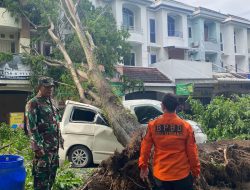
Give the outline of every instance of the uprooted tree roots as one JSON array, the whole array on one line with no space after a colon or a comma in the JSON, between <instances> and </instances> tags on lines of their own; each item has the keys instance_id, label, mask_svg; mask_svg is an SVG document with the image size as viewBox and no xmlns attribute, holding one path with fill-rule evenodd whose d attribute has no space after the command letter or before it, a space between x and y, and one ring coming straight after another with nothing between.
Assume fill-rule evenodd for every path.
<instances>
[{"instance_id":1,"label":"uprooted tree roots","mask_svg":"<svg viewBox=\"0 0 250 190\"><path fill-rule=\"evenodd\" d=\"M222 142L217 142L205 144L199 146L199 153L201 165L201 174L200 179L195 186L196 190L228 189L249 190L250 188L247 184L250 180L250 141L220 141ZM107 160L102 162L99 168L89 179L81 190L150 190L154 189L154 181L150 170L149 180L144 182L139 177L138 161L140 146L140 142L141 138L136 138L130 146L125 149L120 153L117 152Z\"/></svg>"}]
</instances>

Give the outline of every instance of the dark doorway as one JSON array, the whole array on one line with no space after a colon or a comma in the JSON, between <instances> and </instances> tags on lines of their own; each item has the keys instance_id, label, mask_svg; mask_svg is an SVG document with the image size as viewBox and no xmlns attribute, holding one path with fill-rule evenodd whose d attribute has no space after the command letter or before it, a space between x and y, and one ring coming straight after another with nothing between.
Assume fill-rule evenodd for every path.
<instances>
[{"instance_id":1,"label":"dark doorway","mask_svg":"<svg viewBox=\"0 0 250 190\"><path fill-rule=\"evenodd\" d=\"M9 122L9 114L15 112L24 112L25 110L25 105L27 101L28 95L29 97L29 92L19 91L0 91L0 122Z\"/></svg>"},{"instance_id":2,"label":"dark doorway","mask_svg":"<svg viewBox=\"0 0 250 190\"><path fill-rule=\"evenodd\" d=\"M175 48L171 47L169 48L168 49L169 59L171 59L184 60L185 54L185 50L183 49Z\"/></svg>"}]
</instances>

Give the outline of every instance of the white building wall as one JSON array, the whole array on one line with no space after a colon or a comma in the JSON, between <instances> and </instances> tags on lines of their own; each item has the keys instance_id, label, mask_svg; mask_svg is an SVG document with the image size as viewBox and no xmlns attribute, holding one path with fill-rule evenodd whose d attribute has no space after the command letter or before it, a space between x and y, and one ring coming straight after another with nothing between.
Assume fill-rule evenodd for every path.
<instances>
[{"instance_id":1,"label":"white building wall","mask_svg":"<svg viewBox=\"0 0 250 190\"><path fill-rule=\"evenodd\" d=\"M182 25L183 39L183 45L184 47L188 47L188 24L187 15L181 15L182 19Z\"/></svg>"},{"instance_id":2,"label":"white building wall","mask_svg":"<svg viewBox=\"0 0 250 190\"><path fill-rule=\"evenodd\" d=\"M123 19L122 16L122 4L120 0L115 0L117 1L113 1L112 5L112 9L116 22L118 27L121 27Z\"/></svg>"},{"instance_id":3,"label":"white building wall","mask_svg":"<svg viewBox=\"0 0 250 190\"><path fill-rule=\"evenodd\" d=\"M192 20L192 24L193 28L192 33L194 45L195 44L199 45L196 47L198 51L199 52L195 54L194 59L194 60L201 61L205 62L205 55L204 38L204 19L202 18L199 18Z\"/></svg>"},{"instance_id":4,"label":"white building wall","mask_svg":"<svg viewBox=\"0 0 250 190\"><path fill-rule=\"evenodd\" d=\"M220 42L220 35L221 31L220 28L221 28L220 26L221 24L217 22L215 24L215 37L217 41L218 42L214 45L216 46L212 48L216 51L217 51L217 55L215 59L214 65L215 71L223 71L223 69L221 67L221 57Z\"/></svg>"},{"instance_id":5,"label":"white building wall","mask_svg":"<svg viewBox=\"0 0 250 190\"><path fill-rule=\"evenodd\" d=\"M141 52L142 50L142 65L143 67L147 67L149 66L149 62L148 58L149 58L147 49L147 45L149 33L147 32L149 32L148 27L148 15L146 6L140 6L141 10L140 21L143 32L142 38L143 38L142 48Z\"/></svg>"},{"instance_id":6,"label":"white building wall","mask_svg":"<svg viewBox=\"0 0 250 190\"><path fill-rule=\"evenodd\" d=\"M239 38L241 46L241 50L240 50L243 54L247 56L248 52L248 48L247 37L247 28L243 28L241 32L241 35L239 37L241 38Z\"/></svg>"},{"instance_id":7,"label":"white building wall","mask_svg":"<svg viewBox=\"0 0 250 190\"><path fill-rule=\"evenodd\" d=\"M249 71L248 64L248 50L247 33L247 28L243 28L240 33L239 38L239 42L240 46L239 47L239 52L242 54L240 60L239 62L236 56L237 72L239 72L240 73Z\"/></svg>"},{"instance_id":8,"label":"white building wall","mask_svg":"<svg viewBox=\"0 0 250 190\"><path fill-rule=\"evenodd\" d=\"M16 20L15 17L12 17L10 12L9 12L4 8L0 7L0 26L4 26L8 27L17 28L21 29L21 24L20 20L21 21L19 17L19 20Z\"/></svg>"},{"instance_id":9,"label":"white building wall","mask_svg":"<svg viewBox=\"0 0 250 190\"><path fill-rule=\"evenodd\" d=\"M163 46L165 47L169 46L184 47L188 48L188 30L187 19L187 15L178 13L177 14L178 21L176 23L175 30L182 32L182 37L168 36L167 25L168 27L168 21L167 19L168 15L174 14L172 13L174 12L164 11L166 13L162 15L163 23L162 28L165 28L166 30L164 37L163 35L164 41L162 42L164 42Z\"/></svg>"},{"instance_id":10,"label":"white building wall","mask_svg":"<svg viewBox=\"0 0 250 190\"><path fill-rule=\"evenodd\" d=\"M158 61L164 61L168 59L168 53L164 47L164 44L166 44L166 37L168 33L167 30L167 12L162 9L160 9L154 14L156 14L156 18L159 24L157 26L157 38L156 36L157 40L158 38L157 43L160 47L158 51Z\"/></svg>"},{"instance_id":11,"label":"white building wall","mask_svg":"<svg viewBox=\"0 0 250 190\"><path fill-rule=\"evenodd\" d=\"M193 55L192 60L202 61L198 64L202 64L206 59L206 55L211 55L213 52L217 54L213 59L218 68L216 71L223 71L223 69L219 69L223 64L223 66L227 68L227 71L234 72L236 71L236 62L238 70L249 72L249 61L250 53L247 52L250 47L250 31L247 32L247 27L244 28L236 26L230 22L223 24L214 19L214 24L212 30L216 32L211 37L217 39L217 44L204 41L204 20L213 21L211 18L207 19L202 17L194 19L188 21L187 14L178 12L178 10L169 9L166 7L162 7L154 10L150 9L148 5L137 3L140 1L116 0L112 0L112 5L113 13L119 28L122 24L123 18L122 11L123 5L128 5L134 9L136 18L135 23L136 27L140 28L142 32L130 31L131 36L128 40L136 53L136 61L138 66L148 67L150 62L150 54L152 53L157 55L157 61L164 61L168 60L168 51L166 47L172 46L179 47L188 47L193 48L192 43L198 44L198 46L194 47L198 52ZM183 32L183 37L168 36L168 23L167 16L170 15L175 15L180 19L176 24L176 30ZM150 33L149 18L155 19L156 27L156 43L150 43ZM178 2L166 1L162 1L162 3L168 6L179 8L180 4ZM237 27L237 32L237 51L235 54L234 45L234 32ZM220 51L220 32L222 33L223 39L223 52ZM192 38L188 39L188 26L191 26L192 30ZM91 0L96 5L100 4L100 0ZM184 59L188 59L187 54ZM159 4L161 1L156 2Z\"/></svg>"},{"instance_id":12,"label":"white building wall","mask_svg":"<svg viewBox=\"0 0 250 190\"><path fill-rule=\"evenodd\" d=\"M222 26L223 43L225 57L224 60L224 67L226 67L228 71L236 72L235 71L235 60L234 43L234 26L230 24L226 24Z\"/></svg>"},{"instance_id":13,"label":"white building wall","mask_svg":"<svg viewBox=\"0 0 250 190\"><path fill-rule=\"evenodd\" d=\"M248 50L248 54L250 54L250 29L248 29L247 32L247 36Z\"/></svg>"},{"instance_id":14,"label":"white building wall","mask_svg":"<svg viewBox=\"0 0 250 190\"><path fill-rule=\"evenodd\" d=\"M153 65L156 67L156 68L170 78L171 80L175 81L175 79L199 79L204 78L211 79L212 77L212 63L208 62L186 61L188 60L177 60L171 59L173 60L168 60L163 62L159 62Z\"/></svg>"}]
</instances>

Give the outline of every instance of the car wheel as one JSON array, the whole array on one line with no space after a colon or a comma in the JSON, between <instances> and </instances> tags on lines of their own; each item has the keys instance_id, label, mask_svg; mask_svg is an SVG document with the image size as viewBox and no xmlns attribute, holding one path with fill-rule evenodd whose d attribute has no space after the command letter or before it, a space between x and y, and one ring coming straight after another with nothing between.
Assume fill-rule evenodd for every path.
<instances>
[{"instance_id":1,"label":"car wheel","mask_svg":"<svg viewBox=\"0 0 250 190\"><path fill-rule=\"evenodd\" d=\"M76 146L75 146L70 150L68 155L69 159L69 160L72 164L72 167L80 168L90 166L88 165L92 164L93 160L92 154L89 149L84 146L78 145Z\"/></svg>"}]
</instances>

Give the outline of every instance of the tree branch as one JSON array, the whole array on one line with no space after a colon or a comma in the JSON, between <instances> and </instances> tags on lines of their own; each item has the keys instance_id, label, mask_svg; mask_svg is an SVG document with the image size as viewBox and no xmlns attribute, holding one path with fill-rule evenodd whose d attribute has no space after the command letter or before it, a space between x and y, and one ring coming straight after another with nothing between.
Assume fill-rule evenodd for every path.
<instances>
[{"instance_id":1,"label":"tree branch","mask_svg":"<svg viewBox=\"0 0 250 190\"><path fill-rule=\"evenodd\" d=\"M60 0L61 6L62 9L65 14L63 15L65 16L67 20L70 24L72 27L73 28L75 29L75 26L72 22L68 16L68 15L64 7L62 0Z\"/></svg>"},{"instance_id":2,"label":"tree branch","mask_svg":"<svg viewBox=\"0 0 250 190\"><path fill-rule=\"evenodd\" d=\"M54 25L51 19L49 18L48 18L50 22L51 26L48 30L49 35L50 35L53 40L58 46L58 47L63 55L66 62L66 64L70 72L76 86L78 90L80 98L82 102L86 102L87 100L84 94L84 89L82 87L77 74L76 70L73 65L73 63L64 46L60 39L55 35L53 31L54 29Z\"/></svg>"},{"instance_id":3,"label":"tree branch","mask_svg":"<svg viewBox=\"0 0 250 190\"><path fill-rule=\"evenodd\" d=\"M96 46L95 45L93 39L91 35L88 31L84 32L86 33L86 36L90 45L92 52Z\"/></svg>"},{"instance_id":4,"label":"tree branch","mask_svg":"<svg viewBox=\"0 0 250 190\"><path fill-rule=\"evenodd\" d=\"M92 44L89 43L94 41L93 40L91 41L92 38L90 34L86 31L84 31L78 15L74 6L72 0L64 0L71 16L75 23L75 30L80 42L82 48L83 48L87 61L89 68L89 70L94 70L95 68L95 62L93 54L93 48L92 48L94 43ZM88 38L87 35L89 35L90 36Z\"/></svg>"},{"instance_id":5,"label":"tree branch","mask_svg":"<svg viewBox=\"0 0 250 190\"><path fill-rule=\"evenodd\" d=\"M43 60L44 63L50 66L57 67L66 67L66 65L59 61L55 60L52 60L47 59Z\"/></svg>"},{"instance_id":6,"label":"tree branch","mask_svg":"<svg viewBox=\"0 0 250 190\"><path fill-rule=\"evenodd\" d=\"M83 71L79 69L76 70L76 71L79 76L83 79L87 81L88 79L88 78L87 74Z\"/></svg>"},{"instance_id":7,"label":"tree branch","mask_svg":"<svg viewBox=\"0 0 250 190\"><path fill-rule=\"evenodd\" d=\"M20 45L27 54L29 54L29 52L25 49L31 49L30 46L24 46L21 42Z\"/></svg>"},{"instance_id":8,"label":"tree branch","mask_svg":"<svg viewBox=\"0 0 250 190\"><path fill-rule=\"evenodd\" d=\"M21 13L25 18L36 30L40 28L49 28L49 25L41 26L39 26L33 23L22 9L19 7L19 10Z\"/></svg>"},{"instance_id":9,"label":"tree branch","mask_svg":"<svg viewBox=\"0 0 250 190\"><path fill-rule=\"evenodd\" d=\"M77 0L77 2L75 4L75 9L76 11L78 4L79 6L80 1L81 0Z\"/></svg>"},{"instance_id":10,"label":"tree branch","mask_svg":"<svg viewBox=\"0 0 250 190\"><path fill-rule=\"evenodd\" d=\"M61 61L57 60L46 59L46 57L43 61L44 63L50 66L57 67L67 67L67 65ZM40 54L35 48L31 48L30 46L25 46L20 43L21 46L28 55L30 53L25 49L30 49L34 51L36 55L42 56L44 56Z\"/></svg>"},{"instance_id":11,"label":"tree branch","mask_svg":"<svg viewBox=\"0 0 250 190\"><path fill-rule=\"evenodd\" d=\"M87 92L100 106L101 102L101 99L97 94L90 90L87 91Z\"/></svg>"},{"instance_id":12,"label":"tree branch","mask_svg":"<svg viewBox=\"0 0 250 190\"><path fill-rule=\"evenodd\" d=\"M102 10L102 11L96 18L93 23L94 24L97 22L106 11L109 6L108 4L106 5L105 6Z\"/></svg>"}]
</instances>

